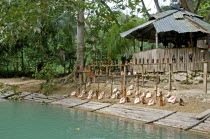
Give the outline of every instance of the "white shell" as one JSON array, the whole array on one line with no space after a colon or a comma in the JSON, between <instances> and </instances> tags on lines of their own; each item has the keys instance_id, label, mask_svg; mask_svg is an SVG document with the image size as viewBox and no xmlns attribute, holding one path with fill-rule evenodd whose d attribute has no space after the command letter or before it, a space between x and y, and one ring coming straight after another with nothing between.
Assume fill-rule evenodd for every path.
<instances>
[{"instance_id":1,"label":"white shell","mask_svg":"<svg viewBox=\"0 0 210 139\"><path fill-rule=\"evenodd\" d=\"M135 95L140 95L140 92L138 91L136 91Z\"/></svg>"},{"instance_id":2,"label":"white shell","mask_svg":"<svg viewBox=\"0 0 210 139\"><path fill-rule=\"evenodd\" d=\"M71 96L75 96L76 95L76 91L73 91L71 94Z\"/></svg>"},{"instance_id":3,"label":"white shell","mask_svg":"<svg viewBox=\"0 0 210 139\"><path fill-rule=\"evenodd\" d=\"M100 101L103 97L105 93L103 92L105 91L102 91L99 96L98 98Z\"/></svg>"},{"instance_id":4,"label":"white shell","mask_svg":"<svg viewBox=\"0 0 210 139\"><path fill-rule=\"evenodd\" d=\"M113 99L117 96L114 94L110 97Z\"/></svg>"},{"instance_id":5,"label":"white shell","mask_svg":"<svg viewBox=\"0 0 210 139\"><path fill-rule=\"evenodd\" d=\"M85 90L81 90L83 91L80 93L85 94Z\"/></svg>"},{"instance_id":6,"label":"white shell","mask_svg":"<svg viewBox=\"0 0 210 139\"><path fill-rule=\"evenodd\" d=\"M129 87L129 90L133 90L134 88L133 84L132 86L131 84Z\"/></svg>"},{"instance_id":7,"label":"white shell","mask_svg":"<svg viewBox=\"0 0 210 139\"><path fill-rule=\"evenodd\" d=\"M113 93L117 91L119 89L115 88L113 89Z\"/></svg>"},{"instance_id":8,"label":"white shell","mask_svg":"<svg viewBox=\"0 0 210 139\"><path fill-rule=\"evenodd\" d=\"M154 99L150 99L148 103L149 106L154 105L154 101L155 103Z\"/></svg>"},{"instance_id":9,"label":"white shell","mask_svg":"<svg viewBox=\"0 0 210 139\"><path fill-rule=\"evenodd\" d=\"M143 98L145 95L144 91L140 97L141 98Z\"/></svg>"},{"instance_id":10,"label":"white shell","mask_svg":"<svg viewBox=\"0 0 210 139\"><path fill-rule=\"evenodd\" d=\"M81 98L82 97L84 93L80 93L78 97Z\"/></svg>"},{"instance_id":11,"label":"white shell","mask_svg":"<svg viewBox=\"0 0 210 139\"><path fill-rule=\"evenodd\" d=\"M125 103L125 98L123 96L120 100L120 104Z\"/></svg>"},{"instance_id":12,"label":"white shell","mask_svg":"<svg viewBox=\"0 0 210 139\"><path fill-rule=\"evenodd\" d=\"M90 90L88 93L90 96L93 92L93 90Z\"/></svg>"},{"instance_id":13,"label":"white shell","mask_svg":"<svg viewBox=\"0 0 210 139\"><path fill-rule=\"evenodd\" d=\"M87 98L87 99L91 99L92 98L92 94L89 94Z\"/></svg>"},{"instance_id":14,"label":"white shell","mask_svg":"<svg viewBox=\"0 0 210 139\"><path fill-rule=\"evenodd\" d=\"M90 82L89 81L86 85L88 88L90 86Z\"/></svg>"},{"instance_id":15,"label":"white shell","mask_svg":"<svg viewBox=\"0 0 210 139\"><path fill-rule=\"evenodd\" d=\"M134 103L135 104L139 103L140 102L140 98L135 98Z\"/></svg>"},{"instance_id":16,"label":"white shell","mask_svg":"<svg viewBox=\"0 0 210 139\"><path fill-rule=\"evenodd\" d=\"M167 98L171 97L170 96L170 92L169 92L164 96Z\"/></svg>"},{"instance_id":17,"label":"white shell","mask_svg":"<svg viewBox=\"0 0 210 139\"><path fill-rule=\"evenodd\" d=\"M168 100L169 103L175 103L176 99L176 96L171 96Z\"/></svg>"},{"instance_id":18,"label":"white shell","mask_svg":"<svg viewBox=\"0 0 210 139\"><path fill-rule=\"evenodd\" d=\"M152 95L150 92L146 94L146 98L150 98Z\"/></svg>"},{"instance_id":19,"label":"white shell","mask_svg":"<svg viewBox=\"0 0 210 139\"><path fill-rule=\"evenodd\" d=\"M128 91L127 92L128 97L130 94L131 96L131 91L130 90Z\"/></svg>"}]
</instances>

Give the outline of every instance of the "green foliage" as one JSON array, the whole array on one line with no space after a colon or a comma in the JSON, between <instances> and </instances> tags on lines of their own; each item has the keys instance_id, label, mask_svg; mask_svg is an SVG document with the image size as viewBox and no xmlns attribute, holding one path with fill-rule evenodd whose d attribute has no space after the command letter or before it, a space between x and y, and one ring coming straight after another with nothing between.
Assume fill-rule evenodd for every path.
<instances>
[{"instance_id":1,"label":"green foliage","mask_svg":"<svg viewBox=\"0 0 210 139\"><path fill-rule=\"evenodd\" d=\"M47 64L40 72L36 71L38 72L35 72L34 77L37 79L45 79L48 84L50 80L54 78L54 77L58 75L57 71L56 73L56 68L51 64Z\"/></svg>"},{"instance_id":2,"label":"green foliage","mask_svg":"<svg viewBox=\"0 0 210 139\"><path fill-rule=\"evenodd\" d=\"M133 41L135 40L126 39L121 37L120 34L121 33L137 26L138 25L143 23L147 21L144 19L140 19L138 20L132 20L128 22L124 23L122 23L120 27L116 25L113 25L110 30L108 35L107 35L105 43L103 48L107 48L108 50L108 56L110 60L113 59L114 59L120 55L124 55L126 53L132 53L133 51L132 49L131 51L131 46L133 46Z\"/></svg>"},{"instance_id":3,"label":"green foliage","mask_svg":"<svg viewBox=\"0 0 210 139\"><path fill-rule=\"evenodd\" d=\"M4 86L4 83L0 82L0 88L1 90Z\"/></svg>"},{"instance_id":4,"label":"green foliage","mask_svg":"<svg viewBox=\"0 0 210 139\"><path fill-rule=\"evenodd\" d=\"M52 82L48 82L41 84L41 89L43 94L47 96L51 94L52 90L54 90L56 88L56 84L55 84Z\"/></svg>"}]
</instances>

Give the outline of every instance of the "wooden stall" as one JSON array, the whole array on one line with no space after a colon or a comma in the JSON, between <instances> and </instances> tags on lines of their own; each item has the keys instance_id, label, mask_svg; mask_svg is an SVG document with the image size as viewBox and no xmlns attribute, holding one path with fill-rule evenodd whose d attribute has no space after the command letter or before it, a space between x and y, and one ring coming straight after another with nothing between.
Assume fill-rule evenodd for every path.
<instances>
[{"instance_id":1,"label":"wooden stall","mask_svg":"<svg viewBox=\"0 0 210 139\"><path fill-rule=\"evenodd\" d=\"M210 52L207 51L207 49L195 48L157 48L159 49L154 49L140 52L136 53L133 53L133 63L138 64L144 64L144 70L147 72L167 72L169 69L168 64L161 64L157 65L155 64L162 63L180 63L178 64L173 64L172 68L173 72L185 71L189 70L196 71L203 71L203 63L198 63L204 61L210 63ZM134 71L138 72L139 74L142 70L142 66L138 65L134 65ZM210 70L210 66L208 66L208 73Z\"/></svg>"}]
</instances>

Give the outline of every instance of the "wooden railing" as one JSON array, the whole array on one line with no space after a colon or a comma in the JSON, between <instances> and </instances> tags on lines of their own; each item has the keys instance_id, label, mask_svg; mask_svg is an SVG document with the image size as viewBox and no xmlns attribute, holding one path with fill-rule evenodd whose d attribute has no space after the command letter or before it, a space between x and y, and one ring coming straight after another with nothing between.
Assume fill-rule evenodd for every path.
<instances>
[{"instance_id":1,"label":"wooden railing","mask_svg":"<svg viewBox=\"0 0 210 139\"><path fill-rule=\"evenodd\" d=\"M165 63L178 63L174 65L172 69L174 72L190 70L195 71L203 71L203 64L199 61L208 61L206 62L210 63L210 54L206 49L196 48L169 48L163 49L159 48L159 49L148 50L146 51L135 53L133 55L133 63L138 64L145 64L144 69L145 70L148 72L163 72L168 71L169 67L168 68L168 64L164 64ZM135 65L134 70L138 71L141 67ZM210 71L210 65L208 68L208 71ZM161 63L163 63L162 64L158 64Z\"/></svg>"}]
</instances>

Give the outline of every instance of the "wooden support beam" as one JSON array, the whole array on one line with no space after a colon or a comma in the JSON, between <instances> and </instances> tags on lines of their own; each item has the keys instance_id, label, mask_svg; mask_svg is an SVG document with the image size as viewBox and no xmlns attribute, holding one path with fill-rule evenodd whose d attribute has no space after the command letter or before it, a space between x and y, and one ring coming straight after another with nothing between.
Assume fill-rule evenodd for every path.
<instances>
[{"instance_id":1,"label":"wooden support beam","mask_svg":"<svg viewBox=\"0 0 210 139\"><path fill-rule=\"evenodd\" d=\"M111 80L111 95L112 97L113 85L113 79L114 81L113 73L111 73L111 77L112 75Z\"/></svg>"},{"instance_id":2,"label":"wooden support beam","mask_svg":"<svg viewBox=\"0 0 210 139\"><path fill-rule=\"evenodd\" d=\"M98 77L98 88L96 92L96 98L98 98L99 89L100 79L100 75ZM100 69L99 68L98 74L100 74Z\"/></svg>"},{"instance_id":3,"label":"wooden support beam","mask_svg":"<svg viewBox=\"0 0 210 139\"><path fill-rule=\"evenodd\" d=\"M207 84L208 70L208 64L206 61L204 64L204 69L203 73L204 71L203 76L204 80L203 78L204 91L206 95L207 93Z\"/></svg>"},{"instance_id":4,"label":"wooden support beam","mask_svg":"<svg viewBox=\"0 0 210 139\"><path fill-rule=\"evenodd\" d=\"M127 70L126 72L126 66L124 66L124 70L123 79L123 89L127 88L126 87L126 74ZM125 90L122 90L122 94L123 92Z\"/></svg>"},{"instance_id":5,"label":"wooden support beam","mask_svg":"<svg viewBox=\"0 0 210 139\"><path fill-rule=\"evenodd\" d=\"M158 35L157 31L155 35L156 41L156 50L158 47Z\"/></svg>"},{"instance_id":6,"label":"wooden support beam","mask_svg":"<svg viewBox=\"0 0 210 139\"><path fill-rule=\"evenodd\" d=\"M171 74L172 70L172 64L169 64L169 88L168 88L170 92L172 89L172 83L171 85L172 79L172 72Z\"/></svg>"},{"instance_id":7,"label":"wooden support beam","mask_svg":"<svg viewBox=\"0 0 210 139\"><path fill-rule=\"evenodd\" d=\"M144 67L145 66L141 65L142 69L142 86L144 86Z\"/></svg>"}]
</instances>

